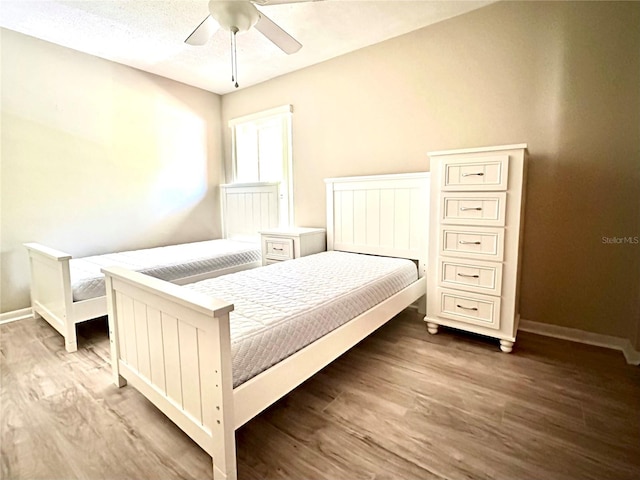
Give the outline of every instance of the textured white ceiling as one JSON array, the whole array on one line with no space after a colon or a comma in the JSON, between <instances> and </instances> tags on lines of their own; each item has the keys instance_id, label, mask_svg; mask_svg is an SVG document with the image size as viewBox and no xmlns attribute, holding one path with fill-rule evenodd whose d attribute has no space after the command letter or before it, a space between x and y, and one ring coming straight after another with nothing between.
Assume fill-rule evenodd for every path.
<instances>
[{"instance_id":1,"label":"textured white ceiling","mask_svg":"<svg viewBox=\"0 0 640 480\"><path fill-rule=\"evenodd\" d=\"M229 33L220 29L204 47L187 46L183 41L208 14L207 0L0 0L0 26L73 49L130 66L220 94L235 91L231 81ZM409 32L451 17L485 6L495 0L461 1L414 1L398 0L376 1L326 0L320 1L259 7L272 20L303 44L303 49L289 57L254 29L237 37L239 88L249 86Z\"/></svg>"}]
</instances>

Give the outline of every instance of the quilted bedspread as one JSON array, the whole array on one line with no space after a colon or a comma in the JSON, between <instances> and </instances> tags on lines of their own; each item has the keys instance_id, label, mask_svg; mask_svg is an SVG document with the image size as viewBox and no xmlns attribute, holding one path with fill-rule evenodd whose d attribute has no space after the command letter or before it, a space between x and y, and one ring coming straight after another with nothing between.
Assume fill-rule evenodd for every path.
<instances>
[{"instance_id":1,"label":"quilted bedspread","mask_svg":"<svg viewBox=\"0 0 640 480\"><path fill-rule=\"evenodd\" d=\"M214 240L167 246L79 258L70 260L70 274L74 301L84 300L105 295L104 276L101 272L101 268L109 266L119 266L168 281L173 281L191 276L255 262L261 259L260 243L243 242L224 239Z\"/></svg>"},{"instance_id":2,"label":"quilted bedspread","mask_svg":"<svg viewBox=\"0 0 640 480\"><path fill-rule=\"evenodd\" d=\"M185 287L234 304L234 311L230 313L234 387L239 385L374 306L417 280L417 267L411 260L331 251L186 285Z\"/></svg>"}]
</instances>

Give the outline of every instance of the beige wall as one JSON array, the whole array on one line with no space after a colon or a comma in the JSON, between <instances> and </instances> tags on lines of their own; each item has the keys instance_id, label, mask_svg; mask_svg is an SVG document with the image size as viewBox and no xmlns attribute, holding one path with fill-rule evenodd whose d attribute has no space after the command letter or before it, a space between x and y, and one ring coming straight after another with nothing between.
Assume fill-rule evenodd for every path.
<instances>
[{"instance_id":1,"label":"beige wall","mask_svg":"<svg viewBox=\"0 0 640 480\"><path fill-rule=\"evenodd\" d=\"M220 225L217 186L220 182L220 97L211 93L6 30L1 30L2 100L0 174L1 313L29 306L29 279L27 254L21 243L35 241L77 255L84 255L212 238L220 235Z\"/></svg>"},{"instance_id":2,"label":"beige wall","mask_svg":"<svg viewBox=\"0 0 640 480\"><path fill-rule=\"evenodd\" d=\"M640 346L637 334L640 269L640 245L604 243L602 238L640 236L640 2L503 2L324 63L222 97L225 160L230 158L230 136L225 123L231 118L291 102L294 106L293 129L295 208L297 225L320 226L325 224L323 177L428 170L426 151L523 142L529 143L530 159L521 310L522 318L628 338Z\"/></svg>"}]
</instances>

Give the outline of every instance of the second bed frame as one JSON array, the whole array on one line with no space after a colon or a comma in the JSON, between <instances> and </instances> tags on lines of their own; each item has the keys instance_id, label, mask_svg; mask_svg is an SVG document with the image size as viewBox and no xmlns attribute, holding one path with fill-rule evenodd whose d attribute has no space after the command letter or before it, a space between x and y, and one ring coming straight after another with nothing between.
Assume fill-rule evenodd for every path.
<instances>
[{"instance_id":1,"label":"second bed frame","mask_svg":"<svg viewBox=\"0 0 640 480\"><path fill-rule=\"evenodd\" d=\"M129 382L212 456L214 480L237 479L235 430L334 360L426 293L426 276L429 173L327 179L327 249L410 258L418 263L419 279L394 295L282 361L233 389L229 316L233 305L163 281L120 268L104 268L106 277L112 364L114 382L121 387Z\"/></svg>"},{"instance_id":2,"label":"second bed frame","mask_svg":"<svg viewBox=\"0 0 640 480\"><path fill-rule=\"evenodd\" d=\"M73 255L36 243L26 243L26 247L29 255L31 275L31 303L34 317L42 317L64 337L66 352L75 352L77 348L76 324L107 315L107 306L106 295L80 301L74 301L70 277L70 263ZM221 185L223 228L224 238L242 240L252 236L258 239L258 231L263 228L270 228L278 226L279 218L278 201L278 183L257 183L249 184ZM246 264L179 279L172 283L184 284L241 270L261 266L261 260Z\"/></svg>"}]
</instances>

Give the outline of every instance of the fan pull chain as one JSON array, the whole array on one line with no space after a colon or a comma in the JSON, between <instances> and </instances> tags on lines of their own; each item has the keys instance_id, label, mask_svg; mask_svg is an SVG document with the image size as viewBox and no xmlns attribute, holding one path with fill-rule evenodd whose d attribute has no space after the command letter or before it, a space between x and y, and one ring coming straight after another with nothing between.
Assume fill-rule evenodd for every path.
<instances>
[{"instance_id":1,"label":"fan pull chain","mask_svg":"<svg viewBox=\"0 0 640 480\"><path fill-rule=\"evenodd\" d=\"M231 46L232 68L232 82L235 82L235 87L238 88L237 75L237 63L236 40L236 35L238 31L237 27L232 27L230 31L231 31Z\"/></svg>"}]
</instances>

